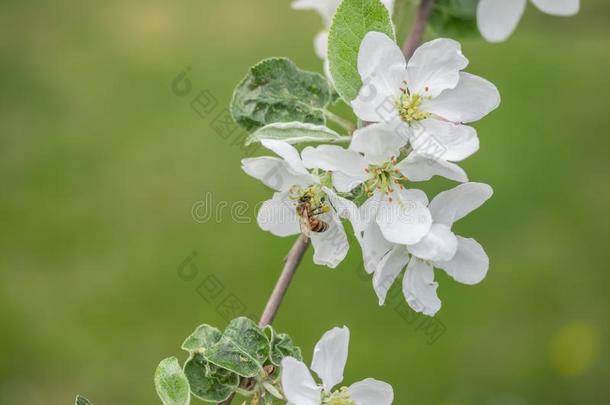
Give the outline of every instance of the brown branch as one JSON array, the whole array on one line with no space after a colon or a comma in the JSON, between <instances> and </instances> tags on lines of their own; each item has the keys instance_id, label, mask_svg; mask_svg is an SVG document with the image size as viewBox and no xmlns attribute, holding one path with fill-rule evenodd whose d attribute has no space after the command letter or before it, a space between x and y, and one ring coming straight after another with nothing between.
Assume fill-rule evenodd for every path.
<instances>
[{"instance_id":1,"label":"brown branch","mask_svg":"<svg viewBox=\"0 0 610 405\"><path fill-rule=\"evenodd\" d=\"M407 60L410 59L417 48L421 43L428 21L434 7L435 0L421 0L420 4L417 11L412 24L411 30L403 45L402 50Z\"/></svg>"},{"instance_id":2,"label":"brown branch","mask_svg":"<svg viewBox=\"0 0 610 405\"><path fill-rule=\"evenodd\" d=\"M283 269L272 293L267 303L259 322L259 326L263 327L272 323L276 316L284 297L296 271L309 245L309 238L301 234L293 245L286 257L285 256ZM234 393L225 401L218 405L230 405L234 397Z\"/></svg>"}]
</instances>

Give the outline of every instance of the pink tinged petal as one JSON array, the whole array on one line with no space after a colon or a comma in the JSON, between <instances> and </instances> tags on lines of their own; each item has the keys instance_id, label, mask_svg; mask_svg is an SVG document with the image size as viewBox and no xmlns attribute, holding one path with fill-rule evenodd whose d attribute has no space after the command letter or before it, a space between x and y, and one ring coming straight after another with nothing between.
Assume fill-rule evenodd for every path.
<instances>
[{"instance_id":1,"label":"pink tinged petal","mask_svg":"<svg viewBox=\"0 0 610 405\"><path fill-rule=\"evenodd\" d=\"M361 44L358 57L357 65L363 84L356 99L352 101L352 106L356 115L364 121L375 122L388 121L393 114L398 116L393 105L400 95L400 89L404 81L406 64L402 52L396 43L389 37L383 33L371 31L367 33Z\"/></svg>"},{"instance_id":2,"label":"pink tinged petal","mask_svg":"<svg viewBox=\"0 0 610 405\"><path fill-rule=\"evenodd\" d=\"M447 120L457 123L467 123L479 120L499 106L501 100L499 92L495 85L488 81L480 77L464 72L460 72L460 81L455 89L446 90L437 97L426 102L423 107L426 111L437 115Z\"/></svg>"},{"instance_id":3,"label":"pink tinged petal","mask_svg":"<svg viewBox=\"0 0 610 405\"><path fill-rule=\"evenodd\" d=\"M382 381L380 381L370 378L369 378L353 384L348 388L348 392L355 405L391 405L394 399L394 395L392 386Z\"/></svg>"},{"instance_id":4,"label":"pink tinged petal","mask_svg":"<svg viewBox=\"0 0 610 405\"><path fill-rule=\"evenodd\" d=\"M400 273L405 267L409 261L409 256L407 251L404 246L399 245L395 245L393 249L384 256L374 274L373 281L373 287L379 299L379 305L383 305L389 290Z\"/></svg>"},{"instance_id":5,"label":"pink tinged petal","mask_svg":"<svg viewBox=\"0 0 610 405\"><path fill-rule=\"evenodd\" d=\"M453 123L434 119L427 119L420 122L421 125L416 128L415 133L410 142L413 148L417 153L430 159L451 161L454 162L463 160L475 153L479 148L479 140L475 129L466 125L457 125Z\"/></svg>"},{"instance_id":6,"label":"pink tinged petal","mask_svg":"<svg viewBox=\"0 0 610 405\"><path fill-rule=\"evenodd\" d=\"M343 373L347 359L350 334L348 327L341 328L335 327L324 334L314 348L313 358L311 368L319 376L323 383L324 389L327 393L331 392L332 388L343 380Z\"/></svg>"},{"instance_id":7,"label":"pink tinged petal","mask_svg":"<svg viewBox=\"0 0 610 405\"><path fill-rule=\"evenodd\" d=\"M479 207L493 195L493 190L488 184L470 182L460 185L450 190L439 193L431 202L429 208L435 223L443 224L450 227L457 221Z\"/></svg>"},{"instance_id":8,"label":"pink tinged petal","mask_svg":"<svg viewBox=\"0 0 610 405\"><path fill-rule=\"evenodd\" d=\"M449 261L436 262L435 265L443 270L454 279L459 282L464 284L471 285L477 284L483 280L487 274L489 266L489 259L481 245L473 239L465 238L458 236L458 247L455 256Z\"/></svg>"},{"instance_id":9,"label":"pink tinged petal","mask_svg":"<svg viewBox=\"0 0 610 405\"><path fill-rule=\"evenodd\" d=\"M411 154L396 166L410 181L416 182L429 180L436 175L460 182L467 182L468 178L464 170L455 164L439 159L431 159L418 154L412 151Z\"/></svg>"},{"instance_id":10,"label":"pink tinged petal","mask_svg":"<svg viewBox=\"0 0 610 405\"><path fill-rule=\"evenodd\" d=\"M334 145L321 145L317 147L308 147L303 150L302 155L304 165L309 168L316 168L328 171L338 171L352 177L356 177L363 180L367 177L365 171L368 167L368 163L359 153Z\"/></svg>"},{"instance_id":11,"label":"pink tinged petal","mask_svg":"<svg viewBox=\"0 0 610 405\"><path fill-rule=\"evenodd\" d=\"M312 177L305 167L297 150L291 145L283 141L263 139L261 143L263 146L272 151L285 160L288 164L296 173Z\"/></svg>"},{"instance_id":12,"label":"pink tinged petal","mask_svg":"<svg viewBox=\"0 0 610 405\"><path fill-rule=\"evenodd\" d=\"M477 22L480 32L484 38L490 42L501 42L506 40L515 30L525 10L526 4L526 0L480 0L477 10Z\"/></svg>"},{"instance_id":13,"label":"pink tinged petal","mask_svg":"<svg viewBox=\"0 0 610 405\"><path fill-rule=\"evenodd\" d=\"M458 239L448 226L440 224L433 224L429 232L421 241L416 244L408 246L408 249L411 254L423 260L436 261L446 261L452 259L456 253L458 245Z\"/></svg>"},{"instance_id":14,"label":"pink tinged petal","mask_svg":"<svg viewBox=\"0 0 610 405\"><path fill-rule=\"evenodd\" d=\"M403 281L403 293L408 304L414 311L422 313L429 316L433 316L441 309L441 302L436 293L438 285L434 280L434 271L431 265L423 261L416 258L412 258L407 267Z\"/></svg>"},{"instance_id":15,"label":"pink tinged petal","mask_svg":"<svg viewBox=\"0 0 610 405\"><path fill-rule=\"evenodd\" d=\"M459 72L468 65L468 61L461 51L461 45L456 41L450 39L441 38L422 44L415 52L407 65L407 74L408 88L412 94L417 94L428 97L435 97L444 90L453 88L458 84L459 78Z\"/></svg>"},{"instance_id":16,"label":"pink tinged petal","mask_svg":"<svg viewBox=\"0 0 610 405\"><path fill-rule=\"evenodd\" d=\"M323 19L326 26L330 26L331 23L336 10L340 3L340 0L295 0L292 4L292 9L303 10L314 10L318 12Z\"/></svg>"},{"instance_id":17,"label":"pink tinged petal","mask_svg":"<svg viewBox=\"0 0 610 405\"><path fill-rule=\"evenodd\" d=\"M329 35L328 31L323 31L318 33L314 39L314 49L317 56L321 59L325 60L327 59L328 45L328 39Z\"/></svg>"},{"instance_id":18,"label":"pink tinged petal","mask_svg":"<svg viewBox=\"0 0 610 405\"><path fill-rule=\"evenodd\" d=\"M261 207L257 215L257 222L262 229L280 237L292 236L301 233L299 222L295 206L288 197L286 193L275 193L272 199L265 201Z\"/></svg>"},{"instance_id":19,"label":"pink tinged petal","mask_svg":"<svg viewBox=\"0 0 610 405\"><path fill-rule=\"evenodd\" d=\"M314 250L313 260L316 265L323 265L332 268L336 268L345 258L349 249L349 243L343 226L338 216L333 213L318 216L319 219L327 223L328 229L323 232L312 232L310 237Z\"/></svg>"},{"instance_id":20,"label":"pink tinged petal","mask_svg":"<svg viewBox=\"0 0 610 405\"><path fill-rule=\"evenodd\" d=\"M408 190L398 190L391 193L392 203L387 199L383 200L377 213L376 221L379 226L384 237L390 242L398 244L413 244L419 242L429 231L432 223L430 213L427 207L420 202L417 196L412 195Z\"/></svg>"},{"instance_id":21,"label":"pink tinged petal","mask_svg":"<svg viewBox=\"0 0 610 405\"><path fill-rule=\"evenodd\" d=\"M368 163L377 165L388 162L391 158L399 156L401 148L406 144L406 140L402 137L389 125L382 123L369 125L354 132L349 148L349 150L355 151L363 154Z\"/></svg>"},{"instance_id":22,"label":"pink tinged petal","mask_svg":"<svg viewBox=\"0 0 610 405\"><path fill-rule=\"evenodd\" d=\"M259 180L272 189L279 191L286 191L294 185L308 186L312 184L312 176L299 174L292 169L287 162L281 159L273 157L259 157L255 158L249 158L241 160L243 172Z\"/></svg>"},{"instance_id":23,"label":"pink tinged petal","mask_svg":"<svg viewBox=\"0 0 610 405\"><path fill-rule=\"evenodd\" d=\"M283 391L288 403L298 405L321 405L321 387L317 386L311 374L306 365L292 357L286 357L282 360L281 367L282 369L281 380Z\"/></svg>"},{"instance_id":24,"label":"pink tinged petal","mask_svg":"<svg viewBox=\"0 0 610 405\"><path fill-rule=\"evenodd\" d=\"M543 12L553 15L560 16L572 16L578 13L580 8L580 0L532 0L535 6Z\"/></svg>"},{"instance_id":25,"label":"pink tinged petal","mask_svg":"<svg viewBox=\"0 0 610 405\"><path fill-rule=\"evenodd\" d=\"M375 272L379 269L383 259L395 245L386 240L383 236L379 227L375 222L371 222L369 226L364 231L361 245L362 247L364 266L366 271L370 274Z\"/></svg>"}]
</instances>

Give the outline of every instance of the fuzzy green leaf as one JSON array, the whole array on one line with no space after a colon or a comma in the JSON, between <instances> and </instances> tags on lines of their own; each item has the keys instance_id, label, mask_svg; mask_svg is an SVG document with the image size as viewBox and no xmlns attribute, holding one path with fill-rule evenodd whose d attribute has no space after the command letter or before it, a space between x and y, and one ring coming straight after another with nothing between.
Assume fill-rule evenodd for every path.
<instances>
[{"instance_id":1,"label":"fuzzy green leaf","mask_svg":"<svg viewBox=\"0 0 610 405\"><path fill-rule=\"evenodd\" d=\"M431 29L438 35L455 38L471 37L480 35L478 29L476 18L478 0L437 0L429 21Z\"/></svg>"},{"instance_id":2,"label":"fuzzy green leaf","mask_svg":"<svg viewBox=\"0 0 610 405\"><path fill-rule=\"evenodd\" d=\"M318 124L325 124L324 108L332 101L331 90L326 79L318 73L309 72L298 69L293 62L286 58L270 58L262 61L251 68L246 76L235 90L231 104L231 113L236 122L250 132L268 124L276 122L288 122L297 121Z\"/></svg>"},{"instance_id":3,"label":"fuzzy green leaf","mask_svg":"<svg viewBox=\"0 0 610 405\"><path fill-rule=\"evenodd\" d=\"M281 140L291 144L310 142L328 142L339 141L343 139L349 139L349 137L343 137L329 128L325 126L311 124L298 122L290 122L288 123L276 123L270 124L257 130L249 136L245 142L246 146L264 139Z\"/></svg>"},{"instance_id":4,"label":"fuzzy green leaf","mask_svg":"<svg viewBox=\"0 0 610 405\"><path fill-rule=\"evenodd\" d=\"M185 363L184 371L189 382L192 394L203 401L216 403L225 401L237 388L239 381L238 375L210 363L200 354L195 354Z\"/></svg>"},{"instance_id":5,"label":"fuzzy green leaf","mask_svg":"<svg viewBox=\"0 0 610 405\"><path fill-rule=\"evenodd\" d=\"M161 361L155 372L154 381L157 393L164 405L188 405L190 402L190 392L189 383L184 373L179 364L178 360L174 356Z\"/></svg>"},{"instance_id":6,"label":"fuzzy green leaf","mask_svg":"<svg viewBox=\"0 0 610 405\"><path fill-rule=\"evenodd\" d=\"M182 349L191 352L197 352L204 353L206 349L207 349L220 340L222 333L217 328L204 324L197 327L195 331L188 337L186 339L182 345Z\"/></svg>"},{"instance_id":7,"label":"fuzzy green leaf","mask_svg":"<svg viewBox=\"0 0 610 405\"><path fill-rule=\"evenodd\" d=\"M270 359L273 364L279 367L283 358L289 356L301 361L303 360L301 350L298 346L295 345L292 339L289 335L284 333L278 334L274 334L273 339L271 345L271 350Z\"/></svg>"},{"instance_id":8,"label":"fuzzy green leaf","mask_svg":"<svg viewBox=\"0 0 610 405\"><path fill-rule=\"evenodd\" d=\"M387 9L380 0L344 0L336 11L330 31L328 55L331 75L337 91L345 102L349 104L357 95L362 85L362 81L357 69L357 59L361 43L367 32L373 31L382 32L395 40L394 28Z\"/></svg>"},{"instance_id":9,"label":"fuzzy green leaf","mask_svg":"<svg viewBox=\"0 0 610 405\"><path fill-rule=\"evenodd\" d=\"M218 366L229 370L243 377L254 377L260 373L265 362L269 356L270 350L270 343L268 338L264 332L252 321L244 317L233 319L224 331L220 340L207 351L205 356L208 361Z\"/></svg>"},{"instance_id":10,"label":"fuzzy green leaf","mask_svg":"<svg viewBox=\"0 0 610 405\"><path fill-rule=\"evenodd\" d=\"M77 395L75 401L75 405L93 405L93 403L91 401L84 397L80 395Z\"/></svg>"}]
</instances>

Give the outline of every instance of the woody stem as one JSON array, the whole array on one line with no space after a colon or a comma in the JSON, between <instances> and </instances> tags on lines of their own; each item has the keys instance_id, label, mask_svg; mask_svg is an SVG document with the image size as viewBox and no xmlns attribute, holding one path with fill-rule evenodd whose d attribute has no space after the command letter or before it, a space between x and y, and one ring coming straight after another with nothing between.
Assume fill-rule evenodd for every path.
<instances>
[{"instance_id":1,"label":"woody stem","mask_svg":"<svg viewBox=\"0 0 610 405\"><path fill-rule=\"evenodd\" d=\"M403 45L402 50L407 60L410 59L413 54L422 41L428 21L434 7L435 0L421 0L420 4L413 21L410 32Z\"/></svg>"}]
</instances>

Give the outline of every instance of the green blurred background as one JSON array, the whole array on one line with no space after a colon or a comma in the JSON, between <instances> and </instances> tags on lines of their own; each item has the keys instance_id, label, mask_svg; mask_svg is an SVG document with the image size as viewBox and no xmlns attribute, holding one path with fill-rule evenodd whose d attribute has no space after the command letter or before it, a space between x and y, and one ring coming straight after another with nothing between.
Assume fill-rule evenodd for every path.
<instances>
[{"instance_id":1,"label":"green blurred background","mask_svg":"<svg viewBox=\"0 0 610 405\"><path fill-rule=\"evenodd\" d=\"M0 404L68 404L78 392L101 404L158 404L151 377L160 359L178 354L181 342L199 323L226 325L226 300L236 296L247 314L259 314L278 275L281 260L292 242L261 231L254 222L236 223L226 208L220 220L194 221L191 209L210 192L214 203L246 201L251 207L270 196L264 186L242 173L239 162L244 154L236 134L224 139L210 127L215 116L227 106L233 88L250 65L267 56L288 56L304 69L321 70L311 42L322 23L314 13L292 11L287 0L108 1L102 2L8 0L0 1L0 354ZM436 320L447 329L432 345L419 318L401 306L378 307L373 290L360 267L360 252L354 247L341 267L331 270L313 265L309 251L275 324L294 336L310 360L313 346L323 332L335 325L348 325L353 333L346 383L372 376L394 385L397 404L449 405L610 404L608 338L610 263L609 117L610 5L606 0L584 1L580 15L569 19L549 17L530 5L518 31L507 44L492 45L479 40L463 41L471 71L495 82L504 97L501 108L476 125L481 137L482 150L463 164L473 180L490 183L497 193L489 203L457 225L457 233L478 238L492 259L487 280L475 287L463 286L437 271L443 307ZM219 100L214 113L201 118L189 104L204 89ZM188 66L192 92L182 98L172 91L172 80ZM426 191L452 187L452 183L437 180ZM190 281L178 274L183 263L194 274ZM216 285L216 296L204 294Z\"/></svg>"}]
</instances>

